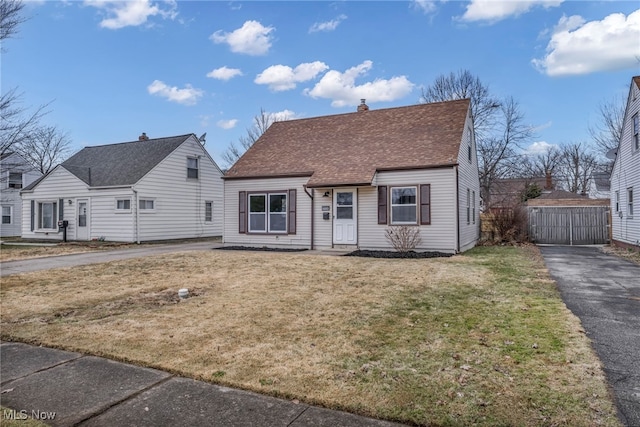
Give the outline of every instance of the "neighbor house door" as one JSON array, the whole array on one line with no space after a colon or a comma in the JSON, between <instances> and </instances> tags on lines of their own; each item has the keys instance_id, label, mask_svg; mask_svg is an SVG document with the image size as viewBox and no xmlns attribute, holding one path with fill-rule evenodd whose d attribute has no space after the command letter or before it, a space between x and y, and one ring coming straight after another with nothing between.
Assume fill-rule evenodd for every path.
<instances>
[{"instance_id":1,"label":"neighbor house door","mask_svg":"<svg viewBox=\"0 0 640 427\"><path fill-rule=\"evenodd\" d=\"M355 245L357 242L357 193L355 189L338 189L333 192L334 196L334 216L333 239L333 244L344 244Z\"/></svg>"},{"instance_id":2,"label":"neighbor house door","mask_svg":"<svg viewBox=\"0 0 640 427\"><path fill-rule=\"evenodd\" d=\"M89 227L90 223L89 208L89 201L86 199L78 199L77 204L76 234L76 240L89 240Z\"/></svg>"}]
</instances>

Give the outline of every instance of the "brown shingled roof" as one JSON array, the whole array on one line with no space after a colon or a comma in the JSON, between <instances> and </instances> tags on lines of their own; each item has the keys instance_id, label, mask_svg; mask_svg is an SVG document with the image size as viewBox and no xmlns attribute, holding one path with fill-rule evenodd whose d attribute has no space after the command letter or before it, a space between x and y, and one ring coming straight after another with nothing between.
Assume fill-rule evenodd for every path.
<instances>
[{"instance_id":1,"label":"brown shingled roof","mask_svg":"<svg viewBox=\"0 0 640 427\"><path fill-rule=\"evenodd\" d=\"M370 184L377 170L412 169L456 165L457 158L470 103L468 99L326 116L304 119L275 122L230 169L225 176L226 179L290 176L310 176L308 187Z\"/></svg>"}]
</instances>

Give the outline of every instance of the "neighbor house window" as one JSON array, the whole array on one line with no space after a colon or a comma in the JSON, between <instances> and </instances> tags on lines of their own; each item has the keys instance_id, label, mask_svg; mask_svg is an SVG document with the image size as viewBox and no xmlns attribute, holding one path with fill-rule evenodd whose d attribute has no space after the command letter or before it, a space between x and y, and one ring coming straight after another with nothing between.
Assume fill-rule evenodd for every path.
<instances>
[{"instance_id":1,"label":"neighbor house window","mask_svg":"<svg viewBox=\"0 0 640 427\"><path fill-rule=\"evenodd\" d=\"M199 175L199 163L198 158L193 158L189 157L188 159L187 157L187 178L190 178L197 179Z\"/></svg>"},{"instance_id":2,"label":"neighbor house window","mask_svg":"<svg viewBox=\"0 0 640 427\"><path fill-rule=\"evenodd\" d=\"M139 209L142 210L154 210L155 208L155 203L153 199L140 199L139 202Z\"/></svg>"},{"instance_id":3,"label":"neighbor house window","mask_svg":"<svg viewBox=\"0 0 640 427\"><path fill-rule=\"evenodd\" d=\"M468 129L467 140L468 144L468 161L471 162L472 162L472 144L471 133L471 129Z\"/></svg>"},{"instance_id":4,"label":"neighbor house window","mask_svg":"<svg viewBox=\"0 0 640 427\"><path fill-rule=\"evenodd\" d=\"M640 131L640 127L639 116L640 115L636 114L633 117L633 131L634 145L634 149L636 150L640 149L640 137L639 135Z\"/></svg>"},{"instance_id":5,"label":"neighbor house window","mask_svg":"<svg viewBox=\"0 0 640 427\"><path fill-rule=\"evenodd\" d=\"M212 222L213 202L209 201L205 201L205 209L204 218L205 222Z\"/></svg>"},{"instance_id":6,"label":"neighbor house window","mask_svg":"<svg viewBox=\"0 0 640 427\"><path fill-rule=\"evenodd\" d=\"M633 216L634 213L633 208L633 189L632 187L627 189L627 206L628 206L627 210L628 216Z\"/></svg>"},{"instance_id":7,"label":"neighbor house window","mask_svg":"<svg viewBox=\"0 0 640 427\"><path fill-rule=\"evenodd\" d=\"M391 224L417 224L417 187L391 187Z\"/></svg>"},{"instance_id":8,"label":"neighbor house window","mask_svg":"<svg viewBox=\"0 0 640 427\"><path fill-rule=\"evenodd\" d=\"M472 198L471 202L472 206L472 223L475 224L476 214L476 202L475 204L476 194L474 190L472 193Z\"/></svg>"},{"instance_id":9,"label":"neighbor house window","mask_svg":"<svg viewBox=\"0 0 640 427\"><path fill-rule=\"evenodd\" d=\"M470 189L467 189L466 208L467 224L470 224Z\"/></svg>"},{"instance_id":10,"label":"neighbor house window","mask_svg":"<svg viewBox=\"0 0 640 427\"><path fill-rule=\"evenodd\" d=\"M249 194L249 232L287 232L287 193L267 193L265 194Z\"/></svg>"},{"instance_id":11,"label":"neighbor house window","mask_svg":"<svg viewBox=\"0 0 640 427\"><path fill-rule=\"evenodd\" d=\"M119 211L130 211L131 207L131 200L129 199L117 199L116 202L116 210Z\"/></svg>"},{"instance_id":12,"label":"neighbor house window","mask_svg":"<svg viewBox=\"0 0 640 427\"><path fill-rule=\"evenodd\" d=\"M620 210L620 196L619 191L615 191L615 212L619 212Z\"/></svg>"},{"instance_id":13,"label":"neighbor house window","mask_svg":"<svg viewBox=\"0 0 640 427\"><path fill-rule=\"evenodd\" d=\"M9 188L21 189L23 187L22 178L22 173L20 172L10 172L9 175L9 180L8 184Z\"/></svg>"},{"instance_id":14,"label":"neighbor house window","mask_svg":"<svg viewBox=\"0 0 640 427\"><path fill-rule=\"evenodd\" d=\"M12 222L12 207L10 206L2 206L2 224L11 224Z\"/></svg>"},{"instance_id":15,"label":"neighbor house window","mask_svg":"<svg viewBox=\"0 0 640 427\"><path fill-rule=\"evenodd\" d=\"M38 229L57 229L57 202L38 202Z\"/></svg>"}]
</instances>

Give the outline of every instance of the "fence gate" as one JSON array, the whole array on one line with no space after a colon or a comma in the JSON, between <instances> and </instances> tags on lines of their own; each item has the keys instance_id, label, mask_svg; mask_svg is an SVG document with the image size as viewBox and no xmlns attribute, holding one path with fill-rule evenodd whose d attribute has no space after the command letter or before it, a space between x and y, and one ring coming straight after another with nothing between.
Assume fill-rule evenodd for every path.
<instances>
[{"instance_id":1,"label":"fence gate","mask_svg":"<svg viewBox=\"0 0 640 427\"><path fill-rule=\"evenodd\" d=\"M529 222L528 228L531 241L535 243L548 244L575 245L604 244L609 243L609 206L563 207L539 207L531 206L527 207Z\"/></svg>"}]
</instances>

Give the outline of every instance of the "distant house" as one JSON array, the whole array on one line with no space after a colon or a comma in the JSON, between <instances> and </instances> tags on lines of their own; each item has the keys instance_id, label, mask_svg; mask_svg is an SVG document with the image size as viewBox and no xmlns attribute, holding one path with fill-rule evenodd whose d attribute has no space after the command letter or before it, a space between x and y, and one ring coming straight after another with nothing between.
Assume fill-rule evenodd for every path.
<instances>
[{"instance_id":1,"label":"distant house","mask_svg":"<svg viewBox=\"0 0 640 427\"><path fill-rule=\"evenodd\" d=\"M613 242L617 245L634 248L640 251L640 205L638 201L640 194L640 76L634 76L631 81L630 89L625 111L622 131L612 172L611 181L612 233Z\"/></svg>"},{"instance_id":2,"label":"distant house","mask_svg":"<svg viewBox=\"0 0 640 427\"><path fill-rule=\"evenodd\" d=\"M611 173L604 171L597 172L593 172L590 181L589 185L588 196L593 199L610 199L610 179Z\"/></svg>"},{"instance_id":3,"label":"distant house","mask_svg":"<svg viewBox=\"0 0 640 427\"><path fill-rule=\"evenodd\" d=\"M543 192L550 192L553 188L552 178L550 174L546 177L507 178L501 179L496 179L492 184L490 190L490 199L489 206L484 207L486 212L492 209L508 209L516 207L523 202L523 197L530 186L534 186Z\"/></svg>"},{"instance_id":4,"label":"distant house","mask_svg":"<svg viewBox=\"0 0 640 427\"><path fill-rule=\"evenodd\" d=\"M148 139L144 133L137 141L90 147L86 147L22 191L23 204L22 237L61 240L63 236L63 228L58 226L60 221L68 221L67 238L73 240L103 239L109 241L134 242L215 236L221 235L223 220L223 192L222 173L198 139L192 134L164 138Z\"/></svg>"},{"instance_id":5,"label":"distant house","mask_svg":"<svg viewBox=\"0 0 640 427\"><path fill-rule=\"evenodd\" d=\"M386 250L393 247L384 235L391 225L407 225L420 231L422 242L416 249L454 253L473 248L479 237L479 183L476 150L469 99L376 110L370 110L363 101L357 112L274 123L230 169L224 176L225 212L224 244L232 245L329 249L333 248Z\"/></svg>"},{"instance_id":6,"label":"distant house","mask_svg":"<svg viewBox=\"0 0 640 427\"><path fill-rule=\"evenodd\" d=\"M20 195L20 191L27 186L43 175L37 170L19 154L14 152L8 152L0 155L0 204L2 212L2 216L0 232L0 237L21 236L22 216L22 203Z\"/></svg>"}]
</instances>

